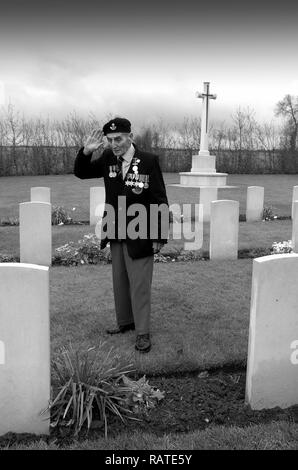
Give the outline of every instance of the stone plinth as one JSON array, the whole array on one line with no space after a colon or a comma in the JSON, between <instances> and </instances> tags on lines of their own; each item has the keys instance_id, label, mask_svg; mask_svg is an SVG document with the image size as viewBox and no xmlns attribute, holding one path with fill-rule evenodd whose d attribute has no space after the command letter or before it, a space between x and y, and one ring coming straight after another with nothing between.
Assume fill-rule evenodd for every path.
<instances>
[{"instance_id":1,"label":"stone plinth","mask_svg":"<svg viewBox=\"0 0 298 470\"><path fill-rule=\"evenodd\" d=\"M198 250L202 248L203 244L203 206L200 202L200 204L195 204L195 208L194 221L192 222L191 212L190 208L187 204L183 204L183 222L182 226L184 242L184 250L188 251L191 250Z\"/></svg>"},{"instance_id":2,"label":"stone plinth","mask_svg":"<svg viewBox=\"0 0 298 470\"><path fill-rule=\"evenodd\" d=\"M228 175L225 173L217 173L215 167L216 157L213 155L201 155L201 151L200 154L192 156L192 165L191 172L180 172L180 184L183 186L197 187L204 186L213 186L215 187L226 186L226 180Z\"/></svg>"},{"instance_id":3,"label":"stone plinth","mask_svg":"<svg viewBox=\"0 0 298 470\"><path fill-rule=\"evenodd\" d=\"M14 263L0 263L0 436L9 432L20 433L49 434L49 414L39 414L48 407L50 396L50 345L49 322L49 268L30 264Z\"/></svg>"},{"instance_id":4,"label":"stone plinth","mask_svg":"<svg viewBox=\"0 0 298 470\"><path fill-rule=\"evenodd\" d=\"M218 188L216 187L200 187L200 196L199 201L201 205L202 203L203 217L203 221L205 222L209 222L210 220L211 203L219 198L218 197Z\"/></svg>"},{"instance_id":5,"label":"stone plinth","mask_svg":"<svg viewBox=\"0 0 298 470\"><path fill-rule=\"evenodd\" d=\"M213 172L215 173L201 172L179 172L180 178L180 185L185 186L194 187L207 186L205 187L212 186L217 187L226 186L227 174L225 173L219 173Z\"/></svg>"},{"instance_id":6,"label":"stone plinth","mask_svg":"<svg viewBox=\"0 0 298 470\"><path fill-rule=\"evenodd\" d=\"M261 257L253 260L252 284L250 314L249 339L246 384L246 402L255 410L278 407L285 408L298 404L298 298L297 294L298 276L298 254L281 254Z\"/></svg>"},{"instance_id":7,"label":"stone plinth","mask_svg":"<svg viewBox=\"0 0 298 470\"><path fill-rule=\"evenodd\" d=\"M214 156L207 156L193 155L192 158L192 165L191 172L199 172L214 173L216 172L215 163L216 157Z\"/></svg>"}]
</instances>

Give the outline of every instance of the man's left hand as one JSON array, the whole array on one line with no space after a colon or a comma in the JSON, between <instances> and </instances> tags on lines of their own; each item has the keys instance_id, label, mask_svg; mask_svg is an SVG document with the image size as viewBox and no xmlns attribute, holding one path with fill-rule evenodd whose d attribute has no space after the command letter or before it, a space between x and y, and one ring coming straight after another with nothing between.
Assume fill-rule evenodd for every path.
<instances>
[{"instance_id":1,"label":"man's left hand","mask_svg":"<svg viewBox=\"0 0 298 470\"><path fill-rule=\"evenodd\" d=\"M153 252L154 254L158 253L161 249L163 245L162 243L157 242L153 242Z\"/></svg>"}]
</instances>

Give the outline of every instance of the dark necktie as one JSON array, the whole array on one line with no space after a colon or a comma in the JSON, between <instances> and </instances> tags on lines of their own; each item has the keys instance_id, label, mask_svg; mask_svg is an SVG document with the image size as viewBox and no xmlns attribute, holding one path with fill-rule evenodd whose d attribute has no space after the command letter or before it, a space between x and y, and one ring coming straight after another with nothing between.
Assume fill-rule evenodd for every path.
<instances>
[{"instance_id":1,"label":"dark necktie","mask_svg":"<svg viewBox=\"0 0 298 470\"><path fill-rule=\"evenodd\" d=\"M119 156L117 159L117 161L119 169L119 175L123 180L122 171L122 166L124 159L122 156Z\"/></svg>"}]
</instances>

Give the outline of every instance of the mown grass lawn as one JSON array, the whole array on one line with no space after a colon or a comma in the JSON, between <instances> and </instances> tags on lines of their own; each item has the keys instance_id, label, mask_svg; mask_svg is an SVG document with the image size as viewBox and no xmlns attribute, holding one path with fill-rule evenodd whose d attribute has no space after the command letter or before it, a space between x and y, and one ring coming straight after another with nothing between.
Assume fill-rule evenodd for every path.
<instances>
[{"instance_id":1,"label":"mown grass lawn","mask_svg":"<svg viewBox=\"0 0 298 470\"><path fill-rule=\"evenodd\" d=\"M278 241L289 240L292 235L292 225L291 220L274 220L276 221L256 222L252 223L242 222L239 223L239 250L249 248L270 248L273 242ZM52 226L52 240L53 256L55 253L55 249L71 241L77 242L78 240L83 238L85 234L91 233L95 233L95 228L88 225L68 225L66 226ZM19 226L4 226L0 228L0 254L9 254L19 256ZM166 253L173 248L183 247L185 241L181 240L173 240L170 235L169 243L164 246L162 253ZM204 227L203 244L202 249L209 252L210 225L205 222Z\"/></svg>"},{"instance_id":2,"label":"mown grass lawn","mask_svg":"<svg viewBox=\"0 0 298 470\"><path fill-rule=\"evenodd\" d=\"M109 346L113 345L124 357L133 362L140 373L166 373L179 370L183 371L219 367L225 364L245 364L247 350L252 259L224 262L203 261L190 263L181 262L168 264L159 263L155 264L152 298L152 319L151 323L152 341L152 350L149 354L141 355L134 350L135 336L134 332L111 337L105 334L105 329L115 324L111 269L110 265L83 266L78 268L54 267L50 272L51 323L52 353L56 352L69 341L78 346L87 347L96 345L101 341L106 340Z\"/></svg>"},{"instance_id":3,"label":"mown grass lawn","mask_svg":"<svg viewBox=\"0 0 298 470\"><path fill-rule=\"evenodd\" d=\"M68 444L61 446L56 443L54 439L48 443L42 439L34 439L30 442L26 444L21 444L11 445L9 449L26 450L107 450L113 451L122 450L147 450L154 451L159 450L172 451L195 450L298 450L298 428L297 424L283 422L273 423L263 425L253 425L246 428L219 426L213 426L203 431L202 430L189 433L172 434L172 433L167 434L162 437L147 433L121 433L118 437L106 439L103 438L91 439L74 440Z\"/></svg>"},{"instance_id":4,"label":"mown grass lawn","mask_svg":"<svg viewBox=\"0 0 298 470\"><path fill-rule=\"evenodd\" d=\"M72 215L77 220L89 220L89 188L93 186L103 186L102 179L81 180L71 174L67 175L0 177L0 218L18 216L19 210L18 203L30 200L30 187L35 186L46 186L51 188L52 204L63 206L69 209L76 208ZM248 186L265 186L265 206L272 206L277 215L291 215L291 203L293 186L298 185L298 175L229 175L226 184L237 187L233 189L219 189L218 199L232 199L240 201L240 213L245 213L246 199L246 191ZM167 188L169 203L182 203L197 202L198 190L193 188L185 189L178 188L170 185L179 183L179 174L165 173L164 177Z\"/></svg>"}]
</instances>

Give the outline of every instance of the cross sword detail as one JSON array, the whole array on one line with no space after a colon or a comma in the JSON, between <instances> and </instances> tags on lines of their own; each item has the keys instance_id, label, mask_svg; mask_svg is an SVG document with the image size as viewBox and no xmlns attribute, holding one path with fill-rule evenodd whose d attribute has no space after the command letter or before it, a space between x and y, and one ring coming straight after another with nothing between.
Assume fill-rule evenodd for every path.
<instances>
[{"instance_id":1,"label":"cross sword detail","mask_svg":"<svg viewBox=\"0 0 298 470\"><path fill-rule=\"evenodd\" d=\"M204 82L204 93L201 93L197 92L196 96L199 98L206 98L206 134L208 130L208 123L209 105L209 99L216 99L217 95L215 94L210 94L209 92L210 82Z\"/></svg>"}]
</instances>

